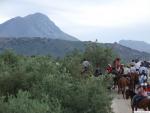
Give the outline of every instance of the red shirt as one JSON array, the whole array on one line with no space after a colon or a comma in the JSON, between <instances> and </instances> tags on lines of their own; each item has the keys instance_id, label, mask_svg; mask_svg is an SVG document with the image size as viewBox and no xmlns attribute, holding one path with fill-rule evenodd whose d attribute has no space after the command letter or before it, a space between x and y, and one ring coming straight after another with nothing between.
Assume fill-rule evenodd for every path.
<instances>
[{"instance_id":1,"label":"red shirt","mask_svg":"<svg viewBox=\"0 0 150 113\"><path fill-rule=\"evenodd\" d=\"M108 66L106 69L106 70L109 75L112 71L112 67Z\"/></svg>"}]
</instances>

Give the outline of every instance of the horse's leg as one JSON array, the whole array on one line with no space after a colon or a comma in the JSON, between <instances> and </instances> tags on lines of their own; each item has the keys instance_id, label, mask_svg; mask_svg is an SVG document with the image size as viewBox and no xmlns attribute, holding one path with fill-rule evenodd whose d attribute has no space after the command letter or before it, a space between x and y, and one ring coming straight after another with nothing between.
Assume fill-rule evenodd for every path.
<instances>
[{"instance_id":1,"label":"horse's leg","mask_svg":"<svg viewBox=\"0 0 150 113\"><path fill-rule=\"evenodd\" d=\"M124 100L125 98L125 89L124 87L122 91L123 97Z\"/></svg>"},{"instance_id":2,"label":"horse's leg","mask_svg":"<svg viewBox=\"0 0 150 113\"><path fill-rule=\"evenodd\" d=\"M134 113L134 106L132 104L131 109L132 107L132 113Z\"/></svg>"},{"instance_id":3,"label":"horse's leg","mask_svg":"<svg viewBox=\"0 0 150 113\"><path fill-rule=\"evenodd\" d=\"M118 86L118 94L119 94L121 89L119 84Z\"/></svg>"},{"instance_id":4,"label":"horse's leg","mask_svg":"<svg viewBox=\"0 0 150 113\"><path fill-rule=\"evenodd\" d=\"M136 104L135 109L136 112L138 108Z\"/></svg>"},{"instance_id":5,"label":"horse's leg","mask_svg":"<svg viewBox=\"0 0 150 113\"><path fill-rule=\"evenodd\" d=\"M118 81L118 95L122 90L121 91L122 87L120 81Z\"/></svg>"},{"instance_id":6,"label":"horse's leg","mask_svg":"<svg viewBox=\"0 0 150 113\"><path fill-rule=\"evenodd\" d=\"M122 88L122 91L123 99L125 99L124 96L124 88Z\"/></svg>"},{"instance_id":7,"label":"horse's leg","mask_svg":"<svg viewBox=\"0 0 150 113\"><path fill-rule=\"evenodd\" d=\"M150 111L150 103L148 106L148 111Z\"/></svg>"},{"instance_id":8,"label":"horse's leg","mask_svg":"<svg viewBox=\"0 0 150 113\"><path fill-rule=\"evenodd\" d=\"M143 108L144 111L147 111L147 108Z\"/></svg>"}]
</instances>

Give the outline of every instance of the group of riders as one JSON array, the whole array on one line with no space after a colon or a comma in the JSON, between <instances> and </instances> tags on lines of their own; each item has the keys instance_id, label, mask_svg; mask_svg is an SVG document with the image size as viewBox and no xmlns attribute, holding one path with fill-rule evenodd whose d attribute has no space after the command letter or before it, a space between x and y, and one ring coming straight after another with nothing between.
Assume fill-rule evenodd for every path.
<instances>
[{"instance_id":1,"label":"group of riders","mask_svg":"<svg viewBox=\"0 0 150 113\"><path fill-rule=\"evenodd\" d=\"M150 62L145 61L141 61L137 59L133 60L129 63L125 65L123 64L121 64L121 60L120 58L116 58L113 62L111 66L111 64L108 64L108 65L105 70L106 70L106 73L111 74L115 75L114 76L113 81L114 79L114 84L112 88L113 89L115 89L117 85L119 85L118 81L122 78L126 78L126 80L129 80L129 85L126 86L128 86L128 90L132 91L134 94L135 95L131 98L132 102L132 107L135 106L133 107L137 110L139 102L147 98L147 100L150 93L150 83L149 85L148 80L150 73L149 71L150 67ZM83 68L83 73L87 71L88 71L90 64L88 60L84 59L83 64L82 62ZM96 76L98 76L102 74L98 64L97 63L96 68L94 74ZM133 80L135 75L137 75L137 79L136 79L132 82L132 78ZM134 89L132 86L132 88L129 86L132 85L133 82L134 83ZM150 107L150 102L149 105ZM147 108L142 108L145 109ZM150 111L150 108L149 109Z\"/></svg>"}]
</instances>

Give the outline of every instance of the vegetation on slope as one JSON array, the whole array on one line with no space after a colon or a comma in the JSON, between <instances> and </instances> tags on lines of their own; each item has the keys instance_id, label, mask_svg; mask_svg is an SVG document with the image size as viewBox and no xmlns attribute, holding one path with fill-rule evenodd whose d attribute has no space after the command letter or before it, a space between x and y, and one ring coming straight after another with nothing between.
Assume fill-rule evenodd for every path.
<instances>
[{"instance_id":1,"label":"vegetation on slope","mask_svg":"<svg viewBox=\"0 0 150 113\"><path fill-rule=\"evenodd\" d=\"M81 62L84 57L87 57L91 62L91 68L94 69L95 63L98 62L102 64L101 66L105 66L105 64L112 61L112 54L110 50L103 48L99 46L94 47L94 48L90 46L86 49L85 53L81 53L77 51L73 52L62 59L55 59L49 56L39 56L29 57L17 55L9 51L7 51L0 55L0 113L111 113L111 99L106 87L107 87L109 80L107 80L107 75L99 77L91 77L85 78L81 77Z\"/></svg>"}]
</instances>

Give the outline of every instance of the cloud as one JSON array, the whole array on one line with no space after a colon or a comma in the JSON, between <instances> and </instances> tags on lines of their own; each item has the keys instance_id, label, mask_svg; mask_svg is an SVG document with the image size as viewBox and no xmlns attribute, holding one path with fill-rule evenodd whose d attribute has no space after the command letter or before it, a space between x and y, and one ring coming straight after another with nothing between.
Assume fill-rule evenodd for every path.
<instances>
[{"instance_id":1,"label":"cloud","mask_svg":"<svg viewBox=\"0 0 150 113\"><path fill-rule=\"evenodd\" d=\"M109 27L127 26L131 24L134 24L144 22L149 20L150 18L150 1L148 0L127 0L123 2L116 1L118 2L114 2L111 4L99 5L99 4L92 6L83 6L80 10L80 14L73 14L71 15L77 23L79 23L82 25L98 26Z\"/></svg>"},{"instance_id":2,"label":"cloud","mask_svg":"<svg viewBox=\"0 0 150 113\"><path fill-rule=\"evenodd\" d=\"M4 21L14 17L17 16L24 16L32 13L39 12L43 13L49 16L49 18L53 21L64 31L70 34L80 38L82 40L94 40L97 38L105 42L110 41L118 40L121 38L132 38L136 37L140 38L143 34L144 36L143 40L148 40L150 39L145 38L150 36L149 32L150 26L145 26L146 24L150 25L150 0L45 0L41 1L39 0L2 0L3 2L0 1L0 23L4 22ZM142 28L138 29L137 31L137 26ZM139 32L143 29L145 29L145 31ZM141 26L138 25L140 24Z\"/></svg>"}]
</instances>

